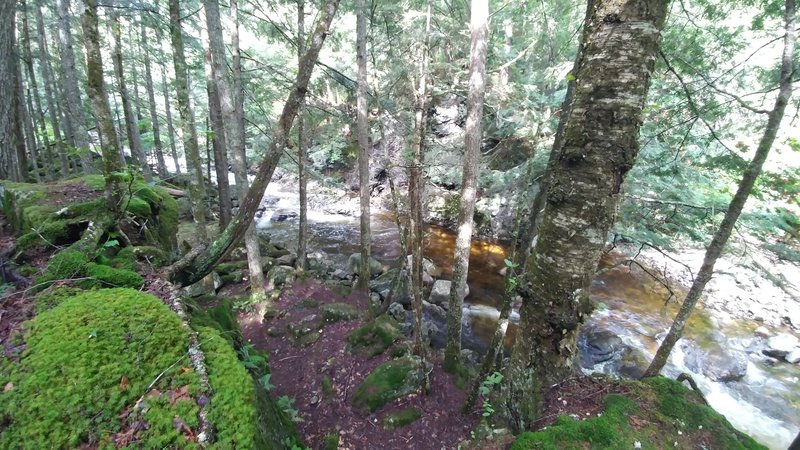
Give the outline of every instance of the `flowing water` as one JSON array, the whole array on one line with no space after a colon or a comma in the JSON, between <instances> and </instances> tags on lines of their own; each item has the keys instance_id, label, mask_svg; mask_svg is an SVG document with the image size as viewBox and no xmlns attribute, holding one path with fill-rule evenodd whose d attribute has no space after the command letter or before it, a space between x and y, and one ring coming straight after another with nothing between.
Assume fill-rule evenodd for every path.
<instances>
[{"instance_id":1,"label":"flowing water","mask_svg":"<svg viewBox=\"0 0 800 450\"><path fill-rule=\"evenodd\" d=\"M726 416L733 425L773 449L785 449L800 429L800 366L772 362L755 351L746 357L746 375L740 381L716 382L704 375L697 365L697 359L725 358L732 349L741 355L754 345L753 330L760 324L715 316L712 310L699 310L693 315L663 374L674 377L688 371L698 383L712 407ZM677 309L674 301L666 304L667 290L641 270L623 265L604 271L594 282L591 297L598 307L583 328L607 330L620 338L624 346L646 363L653 356ZM502 294L503 278L500 274L507 249L504 245L487 242L474 242L471 253L468 282L471 291L464 304L465 346L480 351L485 347L493 334ZM334 214L309 212L310 237L309 252L320 252L337 266L346 269L348 256L359 251L359 226L357 218ZM272 186L267 192L270 205L257 222L260 233L271 236L272 240L294 249L297 241L297 198L295 193L281 191ZM390 215L376 215L372 219L373 256L387 266L396 266L402 256L397 228ZM449 280L455 240L453 233L433 225L426 230L425 257L431 259L442 271L441 278ZM589 368L585 372L602 371L617 375L619 356ZM507 344L515 336L518 316L515 310L507 337ZM603 264L610 265L612 256Z\"/></svg>"}]
</instances>

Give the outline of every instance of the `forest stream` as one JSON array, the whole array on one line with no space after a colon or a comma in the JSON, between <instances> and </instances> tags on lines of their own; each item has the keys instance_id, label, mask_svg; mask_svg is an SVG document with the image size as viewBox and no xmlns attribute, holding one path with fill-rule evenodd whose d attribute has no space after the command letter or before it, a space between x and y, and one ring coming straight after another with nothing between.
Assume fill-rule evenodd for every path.
<instances>
[{"instance_id":1,"label":"forest stream","mask_svg":"<svg viewBox=\"0 0 800 450\"><path fill-rule=\"evenodd\" d=\"M763 325L754 321L736 320L707 308L696 311L663 373L673 378L687 371L699 385L710 405L725 416L737 428L772 449L785 449L797 433L800 422L800 390L796 389L800 374L800 366L774 360L762 355L763 340L754 336L754 330ZM603 272L594 282L591 297L597 309L585 324L579 342L583 369L585 373L602 372L617 376L636 377L642 373L668 328L677 308L675 298L664 306L669 293L661 284L636 266L620 265ZM470 292L464 303L464 347L480 352L485 349L494 330L502 294L503 278L500 274L508 249L504 244L473 240L468 279ZM359 225L357 217L311 210L309 214L310 254L332 261L334 266L346 268L348 256L359 251ZM299 210L296 194L272 184L265 195L267 208L257 220L259 232L292 249L296 248ZM391 215L379 213L372 216L372 255L387 267L396 266L402 255L396 225ZM455 237L449 230L430 225L427 230L424 254L443 270L440 278L449 280ZM514 336L518 314L515 306L507 336L506 346ZM606 255L600 266L608 267L624 257L613 252ZM769 329L771 335L788 332L784 329ZM443 339L433 339L433 346L443 346ZM673 291L680 297L685 293L673 287Z\"/></svg>"}]
</instances>

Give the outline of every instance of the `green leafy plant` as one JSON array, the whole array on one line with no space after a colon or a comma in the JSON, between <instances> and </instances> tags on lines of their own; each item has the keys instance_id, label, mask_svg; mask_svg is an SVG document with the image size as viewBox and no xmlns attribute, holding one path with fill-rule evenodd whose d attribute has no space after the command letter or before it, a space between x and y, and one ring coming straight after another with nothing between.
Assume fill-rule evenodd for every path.
<instances>
[{"instance_id":1,"label":"green leafy plant","mask_svg":"<svg viewBox=\"0 0 800 450\"><path fill-rule=\"evenodd\" d=\"M286 395L285 395L278 398L276 402L277 406L287 415L292 422L303 422L303 420L300 416L298 411L294 405L294 399Z\"/></svg>"},{"instance_id":2,"label":"green leafy plant","mask_svg":"<svg viewBox=\"0 0 800 450\"><path fill-rule=\"evenodd\" d=\"M481 384L479 388L479 393L484 397L488 395L494 387L500 384L503 379L503 375L499 372L494 372L488 376ZM488 399L484 399L482 417L489 417L496 412L495 408L491 404Z\"/></svg>"},{"instance_id":3,"label":"green leafy plant","mask_svg":"<svg viewBox=\"0 0 800 450\"><path fill-rule=\"evenodd\" d=\"M271 377L271 373L268 373L259 378L259 383L262 387L264 389L268 391L275 387L270 381Z\"/></svg>"},{"instance_id":4,"label":"green leafy plant","mask_svg":"<svg viewBox=\"0 0 800 450\"><path fill-rule=\"evenodd\" d=\"M250 353L254 348L254 344L244 344L238 351L241 363L248 369L257 369L266 361L265 357L256 353Z\"/></svg>"}]
</instances>

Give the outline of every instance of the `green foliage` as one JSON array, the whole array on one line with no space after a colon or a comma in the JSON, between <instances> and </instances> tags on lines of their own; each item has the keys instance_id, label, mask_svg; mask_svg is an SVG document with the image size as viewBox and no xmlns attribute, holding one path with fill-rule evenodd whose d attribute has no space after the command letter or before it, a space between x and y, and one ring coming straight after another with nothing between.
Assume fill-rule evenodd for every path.
<instances>
[{"instance_id":1,"label":"green foliage","mask_svg":"<svg viewBox=\"0 0 800 450\"><path fill-rule=\"evenodd\" d=\"M294 405L294 399L285 395L278 398L276 402L277 406L287 415L292 422L301 422L303 421Z\"/></svg>"},{"instance_id":2,"label":"green foliage","mask_svg":"<svg viewBox=\"0 0 800 450\"><path fill-rule=\"evenodd\" d=\"M180 320L155 297L128 289L111 289L86 292L63 301L55 308L41 312L31 323L26 340L27 348L12 376L15 389L0 394L0 409L6 412L9 422L0 439L0 448L44 448L77 447L84 442L101 442L121 427L120 412L133 403L162 371L167 371L158 386L161 391L184 386L196 391L198 379L190 369L179 375L181 366L171 366L185 357L188 341ZM145 418L149 426L146 432L145 447L187 446L185 439L172 425L172 419L176 416L190 424L198 409L193 402L178 402L174 405L153 402Z\"/></svg>"},{"instance_id":3,"label":"green foliage","mask_svg":"<svg viewBox=\"0 0 800 450\"><path fill-rule=\"evenodd\" d=\"M83 290L76 288L66 286L46 290L38 294L35 299L36 309L37 313L40 313L58 306L63 301L83 293Z\"/></svg>"},{"instance_id":4,"label":"green foliage","mask_svg":"<svg viewBox=\"0 0 800 450\"><path fill-rule=\"evenodd\" d=\"M336 450L339 448L339 444L340 438L338 433L333 432L326 434L323 438L323 450Z\"/></svg>"},{"instance_id":5,"label":"green foliage","mask_svg":"<svg viewBox=\"0 0 800 450\"><path fill-rule=\"evenodd\" d=\"M364 412L374 412L389 402L414 392L421 387L425 376L422 372L420 359L412 357L406 357L389 361L379 366L367 376L355 391L352 402L354 407Z\"/></svg>"},{"instance_id":6,"label":"green foliage","mask_svg":"<svg viewBox=\"0 0 800 450\"><path fill-rule=\"evenodd\" d=\"M417 408L409 407L397 411L387 415L382 420L383 428L387 430L393 430L409 424L421 418L421 413Z\"/></svg>"},{"instance_id":7,"label":"green foliage","mask_svg":"<svg viewBox=\"0 0 800 450\"><path fill-rule=\"evenodd\" d=\"M486 377L481 383L479 387L479 393L484 397L482 417L489 417L493 415L496 410L494 408L486 397L491 392L493 388L499 385L503 379L503 375L499 372L494 372Z\"/></svg>"},{"instance_id":8,"label":"green foliage","mask_svg":"<svg viewBox=\"0 0 800 450\"><path fill-rule=\"evenodd\" d=\"M352 334L348 336L348 342L349 346L353 351L362 352L368 356L373 357L381 354L395 342L402 334L399 328L399 324L392 318L387 315L382 315L356 329Z\"/></svg>"},{"instance_id":9,"label":"green foliage","mask_svg":"<svg viewBox=\"0 0 800 450\"><path fill-rule=\"evenodd\" d=\"M38 247L46 247L68 243L68 228L69 222L62 220L49 220L37 226L32 227L31 231L20 236L17 241L17 247L21 250L26 250Z\"/></svg>"},{"instance_id":10,"label":"green foliage","mask_svg":"<svg viewBox=\"0 0 800 450\"><path fill-rule=\"evenodd\" d=\"M76 251L67 249L56 253L50 260L45 277L50 280L71 279L69 278L84 276L88 269L89 261L86 254Z\"/></svg>"}]
</instances>

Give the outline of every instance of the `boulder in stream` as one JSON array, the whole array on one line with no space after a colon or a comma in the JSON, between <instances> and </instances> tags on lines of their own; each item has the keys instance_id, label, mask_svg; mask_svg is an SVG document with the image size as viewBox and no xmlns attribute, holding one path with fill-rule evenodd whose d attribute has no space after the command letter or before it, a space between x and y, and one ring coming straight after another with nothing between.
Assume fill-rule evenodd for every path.
<instances>
[{"instance_id":1,"label":"boulder in stream","mask_svg":"<svg viewBox=\"0 0 800 450\"><path fill-rule=\"evenodd\" d=\"M433 285L428 301L433 304L441 304L449 300L450 291L452 282L448 280L436 280ZM464 293L464 297L467 297L469 294L469 286L465 285Z\"/></svg>"},{"instance_id":2,"label":"boulder in stream","mask_svg":"<svg viewBox=\"0 0 800 450\"><path fill-rule=\"evenodd\" d=\"M358 253L354 253L349 256L348 261L348 271L354 275L358 275L360 269L361 261L361 255ZM370 273L372 277L379 276L383 271L383 267L381 263L374 258L370 257L369 262Z\"/></svg>"},{"instance_id":3,"label":"boulder in stream","mask_svg":"<svg viewBox=\"0 0 800 450\"><path fill-rule=\"evenodd\" d=\"M390 291L392 282L400 269L396 268L387 271L370 282L370 286L371 290L378 293L385 299ZM400 275L398 287L393 294L392 301L407 306L411 304L409 279L404 269Z\"/></svg>"},{"instance_id":4,"label":"boulder in stream","mask_svg":"<svg viewBox=\"0 0 800 450\"><path fill-rule=\"evenodd\" d=\"M578 344L580 351L580 356L583 367L590 368L600 363L611 360L625 348L623 341L618 335L607 329L592 325L588 325L583 328L578 339Z\"/></svg>"},{"instance_id":5,"label":"boulder in stream","mask_svg":"<svg viewBox=\"0 0 800 450\"><path fill-rule=\"evenodd\" d=\"M800 343L797 337L786 333L782 333L768 339L767 344L767 348L762 351L765 355L778 359L786 359L786 357L796 349Z\"/></svg>"},{"instance_id":6,"label":"boulder in stream","mask_svg":"<svg viewBox=\"0 0 800 450\"><path fill-rule=\"evenodd\" d=\"M685 366L695 373L701 373L713 381L724 382L737 381L742 379L746 375L748 358L744 352L738 350L734 350L720 344L714 343L706 345L705 348L700 348L695 342L687 341L681 344L684 354Z\"/></svg>"}]
</instances>

